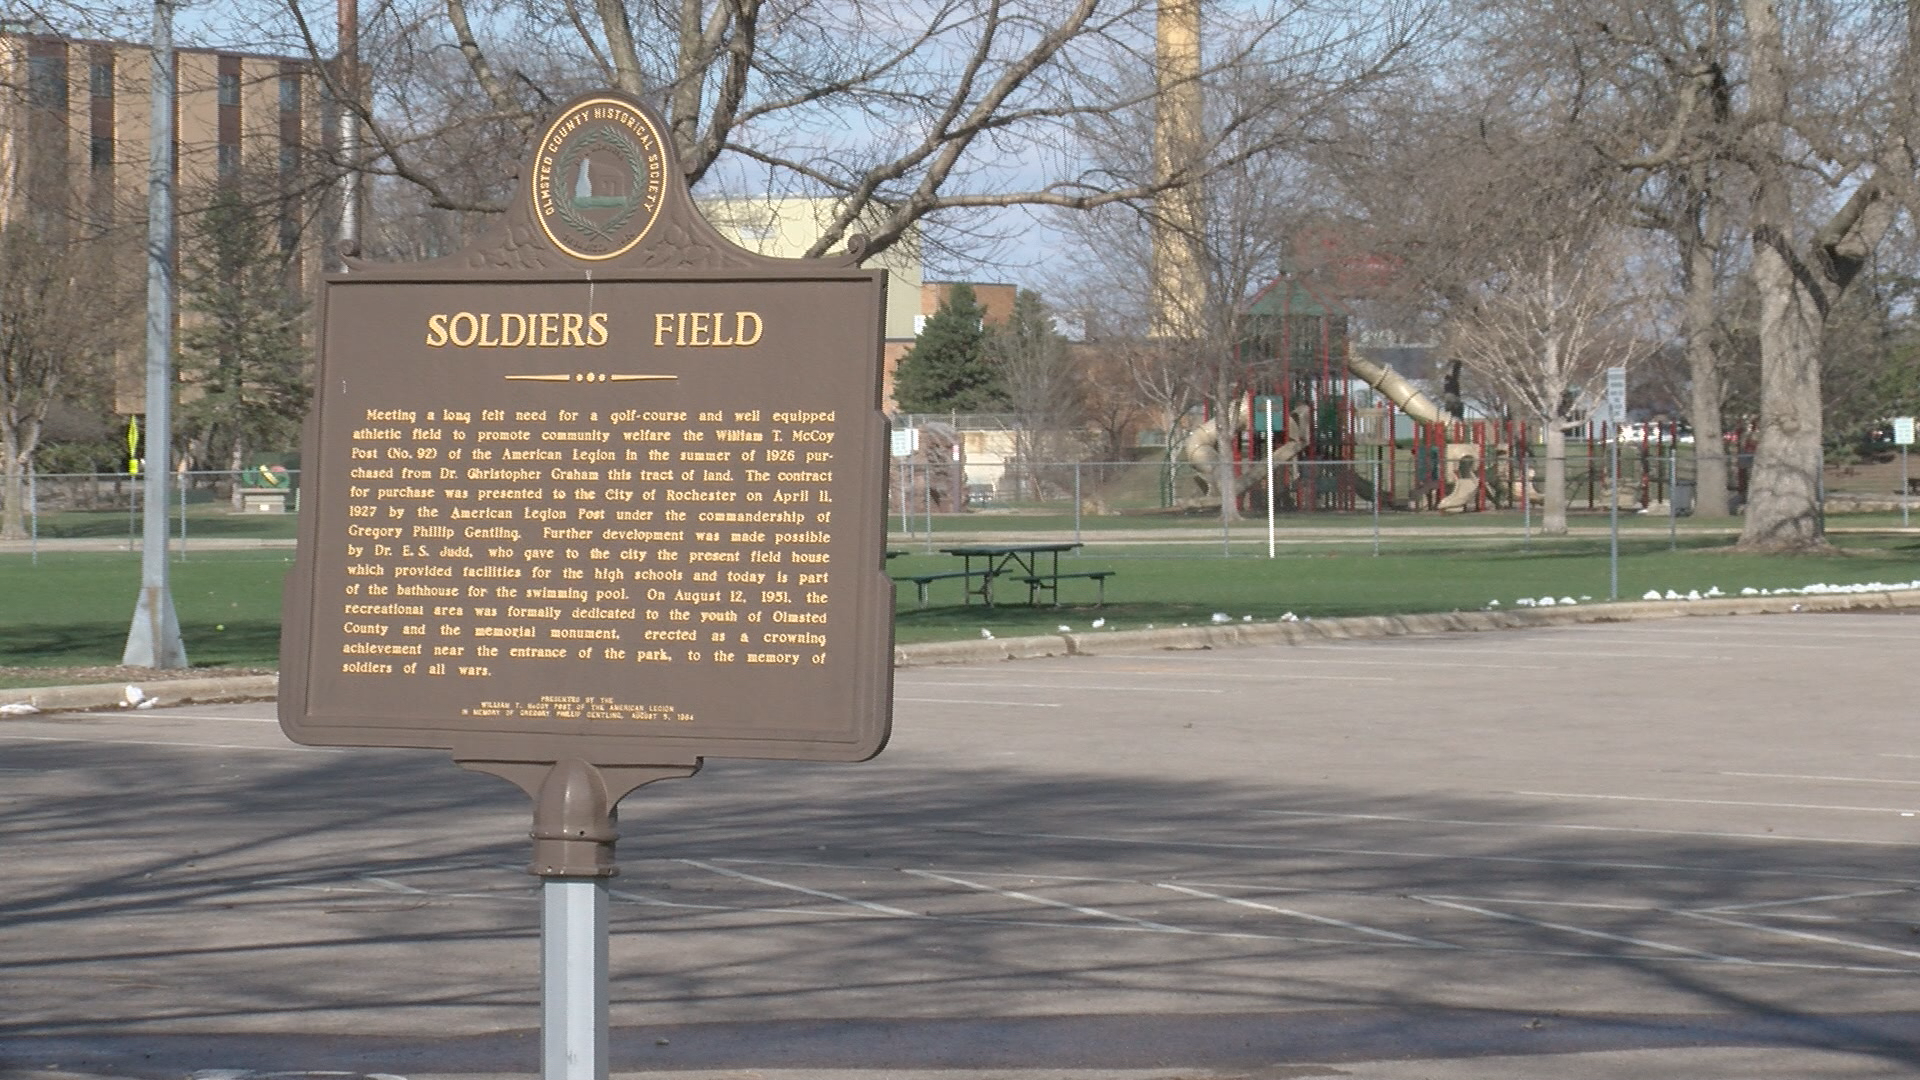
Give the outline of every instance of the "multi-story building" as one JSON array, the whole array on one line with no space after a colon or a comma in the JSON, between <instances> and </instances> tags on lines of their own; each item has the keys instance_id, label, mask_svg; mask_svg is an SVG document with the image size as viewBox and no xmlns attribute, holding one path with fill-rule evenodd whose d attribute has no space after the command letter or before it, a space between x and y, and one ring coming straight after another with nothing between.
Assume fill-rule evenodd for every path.
<instances>
[{"instance_id":1,"label":"multi-story building","mask_svg":"<svg viewBox=\"0 0 1920 1080\"><path fill-rule=\"evenodd\" d=\"M74 38L0 27L0 228L26 224L51 241L102 243L116 283L144 297L151 106L152 60L148 45ZM186 48L176 51L175 198L182 242L191 240L190 216L222 182L240 184L251 201L277 208L279 245L291 258L292 287L301 288L320 270L321 247L309 226L318 209L305 156L325 128L321 121L323 86L306 59ZM122 414L144 413L143 352L135 345L117 357L115 407ZM143 318L141 303L123 305L135 325Z\"/></svg>"}]
</instances>

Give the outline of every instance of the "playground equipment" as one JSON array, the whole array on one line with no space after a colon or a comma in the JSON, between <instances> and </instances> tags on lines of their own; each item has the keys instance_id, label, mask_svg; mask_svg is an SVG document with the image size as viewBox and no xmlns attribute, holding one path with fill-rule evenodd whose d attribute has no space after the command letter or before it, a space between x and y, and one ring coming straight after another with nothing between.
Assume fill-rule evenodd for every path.
<instances>
[{"instance_id":1,"label":"playground equipment","mask_svg":"<svg viewBox=\"0 0 1920 1080\"><path fill-rule=\"evenodd\" d=\"M1465 512L1541 498L1527 464L1527 426L1501 420L1461 420L1456 387L1446 395L1452 408L1442 406L1387 364L1355 353L1349 345L1349 314L1291 274L1272 283L1249 304L1245 314L1246 334L1238 349L1245 389L1228 411L1235 476L1232 496L1243 507L1263 486L1272 464L1275 505L1291 510L1353 510L1372 503L1445 512ZM1174 445L1172 456L1183 467L1167 491L1169 502L1189 506L1218 502L1219 416L1210 416ZM1254 403L1259 396L1277 401L1271 432ZM1410 461L1400 459L1402 417L1411 422ZM1376 396L1387 404L1356 404L1356 398ZM1402 487L1400 465L1407 465L1411 481Z\"/></svg>"}]
</instances>

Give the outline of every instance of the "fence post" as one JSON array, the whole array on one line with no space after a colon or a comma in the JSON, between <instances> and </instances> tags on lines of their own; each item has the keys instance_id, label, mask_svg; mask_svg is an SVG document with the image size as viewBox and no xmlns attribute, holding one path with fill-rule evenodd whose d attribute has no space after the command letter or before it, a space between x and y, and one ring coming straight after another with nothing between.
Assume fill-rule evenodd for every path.
<instances>
[{"instance_id":1,"label":"fence post","mask_svg":"<svg viewBox=\"0 0 1920 1080\"><path fill-rule=\"evenodd\" d=\"M179 507L180 559L184 560L187 553L187 488L188 474L184 471L176 472Z\"/></svg>"},{"instance_id":2,"label":"fence post","mask_svg":"<svg viewBox=\"0 0 1920 1080\"><path fill-rule=\"evenodd\" d=\"M1077 460L1074 464L1074 485L1073 489L1074 519L1074 538L1075 544L1081 542L1082 491L1081 464Z\"/></svg>"},{"instance_id":3,"label":"fence post","mask_svg":"<svg viewBox=\"0 0 1920 1080\"><path fill-rule=\"evenodd\" d=\"M30 563L37 565L38 517L37 508L37 469L29 462L28 471L28 507L30 523Z\"/></svg>"},{"instance_id":4,"label":"fence post","mask_svg":"<svg viewBox=\"0 0 1920 1080\"><path fill-rule=\"evenodd\" d=\"M1667 499L1669 507L1670 525L1670 551L1677 551L1677 499L1675 494L1677 483L1677 470L1678 444L1676 439L1669 447L1669 465L1667 483Z\"/></svg>"},{"instance_id":5,"label":"fence post","mask_svg":"<svg viewBox=\"0 0 1920 1080\"><path fill-rule=\"evenodd\" d=\"M1372 462L1372 480L1373 556L1378 557L1380 553L1380 541L1381 475L1380 460L1377 455Z\"/></svg>"}]
</instances>

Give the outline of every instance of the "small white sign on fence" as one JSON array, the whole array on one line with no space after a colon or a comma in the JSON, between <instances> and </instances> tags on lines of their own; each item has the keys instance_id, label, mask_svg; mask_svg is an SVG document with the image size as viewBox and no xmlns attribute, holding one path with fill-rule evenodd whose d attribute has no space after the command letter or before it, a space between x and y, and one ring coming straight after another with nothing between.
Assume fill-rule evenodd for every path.
<instances>
[{"instance_id":1,"label":"small white sign on fence","mask_svg":"<svg viewBox=\"0 0 1920 1080\"><path fill-rule=\"evenodd\" d=\"M1915 441L1915 417L1895 417L1893 421L1893 440L1895 444L1903 446L1912 445Z\"/></svg>"},{"instance_id":2,"label":"small white sign on fence","mask_svg":"<svg viewBox=\"0 0 1920 1080\"><path fill-rule=\"evenodd\" d=\"M898 458L912 456L919 448L919 430L914 428L892 430L890 438L890 444L891 456Z\"/></svg>"},{"instance_id":3,"label":"small white sign on fence","mask_svg":"<svg viewBox=\"0 0 1920 1080\"><path fill-rule=\"evenodd\" d=\"M1614 366L1606 370L1606 395L1611 421L1615 423L1625 422L1626 417L1626 403L1627 397L1626 372L1624 367Z\"/></svg>"}]
</instances>

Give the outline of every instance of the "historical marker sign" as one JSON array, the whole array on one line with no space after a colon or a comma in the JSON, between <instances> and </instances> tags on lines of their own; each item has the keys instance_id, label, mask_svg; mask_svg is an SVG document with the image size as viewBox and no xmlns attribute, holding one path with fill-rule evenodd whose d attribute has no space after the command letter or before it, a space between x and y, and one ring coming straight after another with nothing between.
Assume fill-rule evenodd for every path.
<instances>
[{"instance_id":1,"label":"historical marker sign","mask_svg":"<svg viewBox=\"0 0 1920 1080\"><path fill-rule=\"evenodd\" d=\"M307 434L299 559L287 587L280 709L284 729L300 743L445 748L466 759L604 764L692 764L705 755L852 761L875 755L888 737L891 690L891 584L883 571L888 428L879 404L883 277L845 260L773 260L733 246L697 213L657 120L638 102L603 92L569 103L536 141L518 193L495 234L454 256L423 264L360 266L328 278L322 294L318 391Z\"/></svg>"}]
</instances>

